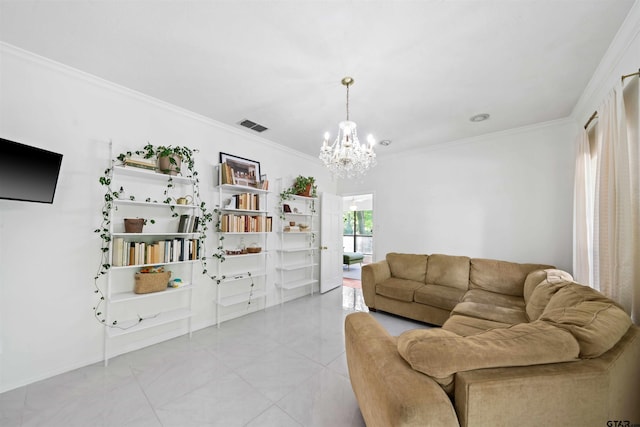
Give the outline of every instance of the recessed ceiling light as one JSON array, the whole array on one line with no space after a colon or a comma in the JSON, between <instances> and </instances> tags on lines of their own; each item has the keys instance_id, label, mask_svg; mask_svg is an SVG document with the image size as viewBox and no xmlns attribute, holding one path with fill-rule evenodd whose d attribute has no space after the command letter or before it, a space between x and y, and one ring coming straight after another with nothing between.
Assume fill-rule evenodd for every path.
<instances>
[{"instance_id":1,"label":"recessed ceiling light","mask_svg":"<svg viewBox=\"0 0 640 427\"><path fill-rule=\"evenodd\" d=\"M490 114L486 113L482 113L472 116L469 120L472 122L481 122L489 119L490 118Z\"/></svg>"},{"instance_id":2,"label":"recessed ceiling light","mask_svg":"<svg viewBox=\"0 0 640 427\"><path fill-rule=\"evenodd\" d=\"M389 146L392 142L391 140L385 139L379 142L380 145L385 146Z\"/></svg>"}]
</instances>

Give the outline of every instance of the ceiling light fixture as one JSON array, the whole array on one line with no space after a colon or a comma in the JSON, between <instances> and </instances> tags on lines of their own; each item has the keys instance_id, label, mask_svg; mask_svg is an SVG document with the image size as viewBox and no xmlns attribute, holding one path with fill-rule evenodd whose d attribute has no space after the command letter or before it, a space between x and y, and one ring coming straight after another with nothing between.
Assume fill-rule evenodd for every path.
<instances>
[{"instance_id":1,"label":"ceiling light fixture","mask_svg":"<svg viewBox=\"0 0 640 427\"><path fill-rule=\"evenodd\" d=\"M356 123L349 120L349 87L354 83L354 79L350 77L344 77L341 82L346 88L346 120L339 123L338 135L332 144L329 144L330 133L326 132L319 157L327 168L342 178L351 178L366 173L366 171L376 165L376 155L373 149L375 142L372 135L367 136L367 143L360 144L357 134L357 127Z\"/></svg>"},{"instance_id":2,"label":"ceiling light fixture","mask_svg":"<svg viewBox=\"0 0 640 427\"><path fill-rule=\"evenodd\" d=\"M477 114L473 116L469 119L472 122L481 122L489 119L490 118L490 114L486 113L480 113L482 114Z\"/></svg>"}]
</instances>

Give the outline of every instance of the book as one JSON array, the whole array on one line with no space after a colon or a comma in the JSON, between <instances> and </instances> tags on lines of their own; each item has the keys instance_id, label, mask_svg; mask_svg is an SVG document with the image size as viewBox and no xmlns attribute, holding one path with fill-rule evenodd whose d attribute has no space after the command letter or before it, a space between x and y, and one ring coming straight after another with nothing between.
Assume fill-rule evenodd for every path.
<instances>
[{"instance_id":1,"label":"book","mask_svg":"<svg viewBox=\"0 0 640 427\"><path fill-rule=\"evenodd\" d=\"M115 267L123 266L123 257L124 247L125 243L123 238L117 237L113 240L112 249L112 265Z\"/></svg>"},{"instance_id":2,"label":"book","mask_svg":"<svg viewBox=\"0 0 640 427\"><path fill-rule=\"evenodd\" d=\"M124 160L124 166L129 166L134 167L151 170L156 170L156 164L154 160L141 158L128 158Z\"/></svg>"},{"instance_id":3,"label":"book","mask_svg":"<svg viewBox=\"0 0 640 427\"><path fill-rule=\"evenodd\" d=\"M180 233L185 233L189 232L188 225L190 215L185 214L181 215L180 216L177 232Z\"/></svg>"}]
</instances>

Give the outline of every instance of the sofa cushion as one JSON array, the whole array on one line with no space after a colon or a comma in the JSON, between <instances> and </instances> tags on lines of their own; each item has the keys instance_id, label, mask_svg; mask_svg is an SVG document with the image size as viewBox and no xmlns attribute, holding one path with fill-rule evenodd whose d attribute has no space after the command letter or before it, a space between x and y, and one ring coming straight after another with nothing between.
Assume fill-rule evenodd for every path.
<instances>
[{"instance_id":1,"label":"sofa cushion","mask_svg":"<svg viewBox=\"0 0 640 427\"><path fill-rule=\"evenodd\" d=\"M467 290L469 285L469 278L470 258L465 256L454 256L438 254L429 255L428 264L428 268L426 274L426 283L436 285L452 287L463 290Z\"/></svg>"},{"instance_id":2,"label":"sofa cushion","mask_svg":"<svg viewBox=\"0 0 640 427\"><path fill-rule=\"evenodd\" d=\"M574 306L545 310L540 318L541 320L568 331L576 338L580 345L580 358L596 358L613 347L627 331L632 323L630 317L620 308L611 302L599 301L583 301Z\"/></svg>"},{"instance_id":3,"label":"sofa cushion","mask_svg":"<svg viewBox=\"0 0 640 427\"><path fill-rule=\"evenodd\" d=\"M512 325L520 323L528 323L528 318L524 309L525 308L515 308L501 307L490 304L485 304L473 302L461 302L454 307L452 314L462 315L480 319L484 319L508 324Z\"/></svg>"},{"instance_id":4,"label":"sofa cushion","mask_svg":"<svg viewBox=\"0 0 640 427\"><path fill-rule=\"evenodd\" d=\"M420 282L424 284L427 270L428 255L392 253L387 253L386 259L393 277Z\"/></svg>"},{"instance_id":5,"label":"sofa cushion","mask_svg":"<svg viewBox=\"0 0 640 427\"><path fill-rule=\"evenodd\" d=\"M526 311L530 321L537 320L543 312L551 299L558 291L568 284L572 283L572 278L568 273L562 274L556 274L556 272L561 272L561 270L545 270L547 277L534 288L526 304Z\"/></svg>"},{"instance_id":6,"label":"sofa cushion","mask_svg":"<svg viewBox=\"0 0 640 427\"><path fill-rule=\"evenodd\" d=\"M568 273L564 271L556 269L543 269L541 270L535 270L529 273L526 278L524 284L523 297L524 295L525 304L527 304L533 292L537 286L539 284L546 280L553 282L557 280L569 281L573 281L573 277Z\"/></svg>"},{"instance_id":7,"label":"sofa cushion","mask_svg":"<svg viewBox=\"0 0 640 427\"><path fill-rule=\"evenodd\" d=\"M536 264L521 264L503 261L488 259L479 259L475 258L470 260L470 289L481 289L502 294L518 296L523 297L524 280L530 272L540 269L553 268L552 266Z\"/></svg>"},{"instance_id":8,"label":"sofa cushion","mask_svg":"<svg viewBox=\"0 0 640 427\"><path fill-rule=\"evenodd\" d=\"M562 286L550 299L545 308L544 312L567 307L575 306L580 303L586 301L601 301L616 304L614 302L593 288L573 282Z\"/></svg>"},{"instance_id":9,"label":"sofa cushion","mask_svg":"<svg viewBox=\"0 0 640 427\"><path fill-rule=\"evenodd\" d=\"M528 301L532 292L537 285L546 279L547 275L544 269L538 269L531 272L526 276L525 281L523 287L523 297L526 305Z\"/></svg>"},{"instance_id":10,"label":"sofa cushion","mask_svg":"<svg viewBox=\"0 0 640 427\"><path fill-rule=\"evenodd\" d=\"M428 284L415 291L414 298L415 302L440 308L451 311L456 304L460 302L465 294L466 291L451 287Z\"/></svg>"},{"instance_id":11,"label":"sofa cushion","mask_svg":"<svg viewBox=\"0 0 640 427\"><path fill-rule=\"evenodd\" d=\"M450 331L462 336L476 335L491 329L500 328L507 328L513 325L510 324L471 317L462 315L451 315L442 326L442 329Z\"/></svg>"},{"instance_id":12,"label":"sofa cushion","mask_svg":"<svg viewBox=\"0 0 640 427\"><path fill-rule=\"evenodd\" d=\"M410 302L414 302L414 292L418 289L425 286L424 283L392 277L376 285L376 293L396 300Z\"/></svg>"},{"instance_id":13,"label":"sofa cushion","mask_svg":"<svg viewBox=\"0 0 640 427\"><path fill-rule=\"evenodd\" d=\"M416 370L438 379L443 383L456 372L499 367L525 366L572 361L577 359L579 352L579 346L574 336L562 329L540 321L520 324L507 328L490 330L477 335L462 337L450 331L442 329L416 330L407 331L398 337L397 345L400 355Z\"/></svg>"},{"instance_id":14,"label":"sofa cushion","mask_svg":"<svg viewBox=\"0 0 640 427\"><path fill-rule=\"evenodd\" d=\"M523 309L525 305L522 297L500 294L480 289L474 289L467 291L462 300L465 302L473 302L493 305L510 308Z\"/></svg>"}]
</instances>

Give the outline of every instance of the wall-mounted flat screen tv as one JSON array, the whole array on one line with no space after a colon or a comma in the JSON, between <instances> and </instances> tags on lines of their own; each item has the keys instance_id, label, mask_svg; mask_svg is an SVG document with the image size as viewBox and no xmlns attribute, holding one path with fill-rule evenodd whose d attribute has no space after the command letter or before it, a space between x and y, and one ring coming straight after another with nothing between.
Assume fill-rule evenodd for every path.
<instances>
[{"instance_id":1,"label":"wall-mounted flat screen tv","mask_svg":"<svg viewBox=\"0 0 640 427\"><path fill-rule=\"evenodd\" d=\"M45 203L53 203L63 155L57 153L0 138L0 199L5 199Z\"/></svg>"}]
</instances>

